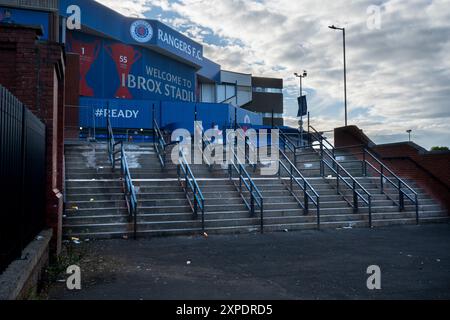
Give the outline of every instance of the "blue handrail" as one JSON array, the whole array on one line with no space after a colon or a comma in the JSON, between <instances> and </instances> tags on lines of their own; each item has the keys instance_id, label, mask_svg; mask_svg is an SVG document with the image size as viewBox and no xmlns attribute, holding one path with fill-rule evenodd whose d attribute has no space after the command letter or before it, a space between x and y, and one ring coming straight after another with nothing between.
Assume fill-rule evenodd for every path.
<instances>
[{"instance_id":1,"label":"blue handrail","mask_svg":"<svg viewBox=\"0 0 450 320\"><path fill-rule=\"evenodd\" d=\"M239 160L238 155L237 157L234 147L230 148L233 154L233 158L231 162L228 167L229 178L235 186L240 195L249 211L253 217L255 213L255 204L259 207L260 211L260 232L263 233L264 231L264 199L261 193L251 177L248 173L244 166ZM239 184L236 184L233 179L233 174L234 172L238 174ZM249 193L250 199L246 199L245 195L243 191L243 185ZM227 143L229 143L231 139L227 139ZM238 143L236 147L239 147Z\"/></svg>"},{"instance_id":2,"label":"blue handrail","mask_svg":"<svg viewBox=\"0 0 450 320\"><path fill-rule=\"evenodd\" d=\"M303 210L306 216L309 212L309 200L316 206L317 214L317 228L320 229L320 196L292 162L280 148L278 148L279 153L289 166L289 169L286 165L282 160L283 159L278 159L278 176L281 180L281 169L284 169L287 173L290 179L290 183L287 187L291 194L298 203ZM290 144L289 148L294 152L294 158L295 156L296 150L300 148L296 146L293 142L289 140L289 137L283 134L282 131L278 131L281 133L281 138L283 139L284 145ZM294 191L294 182L303 192L303 201L299 199ZM257 148L250 139L245 142L250 146L257 149Z\"/></svg>"},{"instance_id":3,"label":"blue handrail","mask_svg":"<svg viewBox=\"0 0 450 320\"><path fill-rule=\"evenodd\" d=\"M300 172L282 150L278 147L279 153L286 162L287 162L288 166L281 160L283 159L278 159L278 176L281 180L281 170L284 169L287 173L290 179L290 183L287 187L291 194L298 203L300 207L304 210L305 215L309 213L309 200L316 206L317 216L317 228L320 229L320 197L319 195L307 180ZM280 131L282 133L281 136L285 145L290 144L289 147L295 154L297 149L299 149L289 138ZM294 190L294 183L303 191L303 201L298 198ZM250 139L246 139L246 144L256 150L258 149ZM246 158L248 161L248 157L246 154ZM239 126L240 130L242 128ZM245 136L242 138L245 139Z\"/></svg>"},{"instance_id":4,"label":"blue handrail","mask_svg":"<svg viewBox=\"0 0 450 320\"><path fill-rule=\"evenodd\" d=\"M114 135L113 133L110 118L108 115L107 120L107 142L108 156L111 163L112 168L114 171L115 165L114 147L115 145Z\"/></svg>"},{"instance_id":5,"label":"blue handrail","mask_svg":"<svg viewBox=\"0 0 450 320\"><path fill-rule=\"evenodd\" d=\"M166 142L157 122L154 116L153 123L153 139L154 147L157 153L158 158L160 162L162 169L166 168L165 167L166 155L166 147L170 144L166 143Z\"/></svg>"},{"instance_id":6,"label":"blue handrail","mask_svg":"<svg viewBox=\"0 0 450 320\"><path fill-rule=\"evenodd\" d=\"M134 238L136 238L137 228L137 212L138 210L137 197L135 189L131 176L127 159L123 142L121 142L121 146L120 150L121 156L121 173L124 180L125 190L125 194L129 216L129 221L133 220L134 224Z\"/></svg>"},{"instance_id":7,"label":"blue handrail","mask_svg":"<svg viewBox=\"0 0 450 320\"><path fill-rule=\"evenodd\" d=\"M317 222L317 228L320 229L320 196L298 169L291 161L285 153L280 149L279 149L282 159L279 159L279 166L278 175L281 179L281 169L283 169L287 172L290 182L288 189L304 211L305 216L309 213L309 200L316 206ZM294 183L298 186L303 193L303 202L297 197L294 191ZM283 161L287 162L287 166Z\"/></svg>"},{"instance_id":8,"label":"blue handrail","mask_svg":"<svg viewBox=\"0 0 450 320\"><path fill-rule=\"evenodd\" d=\"M254 150L258 150L257 146L249 139L246 138L248 138L247 136L243 134L244 130L241 126L240 124L236 124L237 129L239 129L242 131L236 130L236 131L241 137L244 141L245 145L247 146L247 145ZM251 164L253 168L253 172L256 172L257 168L257 164L256 162L252 164L251 163L249 156L249 154L244 150L246 161L248 161L249 164Z\"/></svg>"},{"instance_id":9,"label":"blue handrail","mask_svg":"<svg viewBox=\"0 0 450 320\"><path fill-rule=\"evenodd\" d=\"M111 162L112 169L114 172L115 168L116 161L120 161L121 169L121 174L124 184L125 199L127 204L128 214L128 218L129 222L133 222L133 236L135 240L137 236L137 220L138 208L137 197L134 185L131 176L124 146L123 141L117 142L114 141L114 136L109 117L107 117L108 141L108 150L109 158ZM120 156L117 160L116 156L118 153ZM120 145L119 150L116 150L116 147Z\"/></svg>"},{"instance_id":10,"label":"blue handrail","mask_svg":"<svg viewBox=\"0 0 450 320\"><path fill-rule=\"evenodd\" d=\"M179 155L179 163L177 167L177 172L178 180L182 186L184 190L186 197L193 212L194 219L198 219L198 210L200 209L201 213L202 227L202 231L205 232L205 209L204 198L201 190L184 155L180 148ZM192 193L192 201L191 198L190 193Z\"/></svg>"}]
</instances>

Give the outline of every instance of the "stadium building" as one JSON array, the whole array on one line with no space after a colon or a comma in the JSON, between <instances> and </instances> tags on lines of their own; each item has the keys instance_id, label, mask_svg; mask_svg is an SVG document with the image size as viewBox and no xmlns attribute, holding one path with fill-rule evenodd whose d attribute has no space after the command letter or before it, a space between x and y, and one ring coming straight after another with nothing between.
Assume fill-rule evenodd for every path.
<instances>
[{"instance_id":1,"label":"stadium building","mask_svg":"<svg viewBox=\"0 0 450 320\"><path fill-rule=\"evenodd\" d=\"M62 240L78 243L83 240L114 237L127 239L142 236L238 233L333 228L374 227L391 225L448 222L450 152L428 152L411 142L377 145L357 126L349 126L321 132L309 122L300 130L283 126L283 79L264 78L223 69L205 56L203 46L159 21L124 16L92 0L0 0L0 172L2 188L0 202L14 205L13 210L4 210L0 227L0 272L21 255L28 243L33 243L39 233L39 256L29 258L30 266L22 270L41 270L49 252L56 255L61 252ZM172 138L175 129L187 129L179 142L195 140L194 123L201 120L204 130L214 127L218 137L207 136L191 149L180 150ZM227 163L210 161L211 149L218 155L229 152L232 159ZM231 127L244 129L234 131L231 139L221 135L228 148L220 149L220 133ZM188 150L202 151L198 161L188 161ZM250 158L258 152L258 163L251 163ZM239 159L236 150L243 151L246 160ZM39 279L28 273L23 279ZM261 129L271 129L268 138ZM261 134L253 140L250 136L255 132Z\"/></svg>"},{"instance_id":2,"label":"stadium building","mask_svg":"<svg viewBox=\"0 0 450 320\"><path fill-rule=\"evenodd\" d=\"M68 74L79 73L79 84L74 84L66 88L66 94L79 97L66 105L66 137L77 137L79 129L82 135L92 133L93 128L104 128L107 115L111 116L112 125L115 129L133 132L151 129L153 114L157 115L162 126L192 128L194 118L203 121L206 128L213 124L225 127L235 121L255 125L282 125L283 104L282 79L255 78L251 75L222 70L220 65L204 57L203 46L159 21L137 18L126 17L92 0L60 0L23 3L19 1L0 2L10 4L0 6L0 19L3 23L37 25L42 27L43 33L40 39L64 43L66 49ZM79 66L72 62L71 55L79 55ZM262 90L267 84L272 85L274 90Z\"/></svg>"}]
</instances>

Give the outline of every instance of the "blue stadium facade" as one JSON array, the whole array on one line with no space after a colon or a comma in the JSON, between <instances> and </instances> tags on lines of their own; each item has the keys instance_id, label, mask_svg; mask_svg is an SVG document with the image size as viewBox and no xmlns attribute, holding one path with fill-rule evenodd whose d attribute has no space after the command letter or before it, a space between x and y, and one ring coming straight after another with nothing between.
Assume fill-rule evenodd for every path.
<instances>
[{"instance_id":1,"label":"blue stadium facade","mask_svg":"<svg viewBox=\"0 0 450 320\"><path fill-rule=\"evenodd\" d=\"M41 39L64 43L67 53L79 54L80 59L79 108L79 127L86 128L94 126L100 127L105 124L107 115L111 117L113 126L117 128L130 129L151 129L153 116L157 116L161 126L192 128L194 119L203 121L205 127L214 124L224 127L230 125L235 121L259 126L263 124L263 114L245 109L252 101L252 75L221 70L221 66L205 57L203 53L203 46L157 20L126 17L92 0L68 0L50 1L54 8L27 8L23 6L0 5L0 22L7 23L38 25L42 26L44 34Z\"/></svg>"}]
</instances>

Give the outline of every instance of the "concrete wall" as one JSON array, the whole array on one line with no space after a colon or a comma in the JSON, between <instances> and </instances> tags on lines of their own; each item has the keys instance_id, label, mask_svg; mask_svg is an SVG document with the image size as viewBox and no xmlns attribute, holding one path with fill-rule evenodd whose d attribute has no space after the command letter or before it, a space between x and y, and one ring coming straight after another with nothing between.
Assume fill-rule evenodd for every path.
<instances>
[{"instance_id":1,"label":"concrete wall","mask_svg":"<svg viewBox=\"0 0 450 320\"><path fill-rule=\"evenodd\" d=\"M49 244L52 237L52 230L50 229L42 232L25 248L22 254L22 258L14 261L7 268L0 276L0 300L6 300L25 299L36 291L43 274L43 272L49 263Z\"/></svg>"}]
</instances>

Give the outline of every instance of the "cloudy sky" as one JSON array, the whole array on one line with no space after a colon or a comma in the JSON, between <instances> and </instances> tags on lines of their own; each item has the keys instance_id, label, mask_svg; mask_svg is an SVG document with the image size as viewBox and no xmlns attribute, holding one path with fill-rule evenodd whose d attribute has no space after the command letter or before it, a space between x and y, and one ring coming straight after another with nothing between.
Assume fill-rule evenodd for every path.
<instances>
[{"instance_id":1,"label":"cloudy sky","mask_svg":"<svg viewBox=\"0 0 450 320\"><path fill-rule=\"evenodd\" d=\"M349 124L359 125L376 143L407 141L407 129L413 129L412 137L415 142L427 148L436 145L450 146L450 0L362 0L354 1L332 0L319 1L314 0L96 0L128 16L137 16L160 20L203 44L205 49L205 56L221 64L223 69L251 73L255 75L284 78L284 98L286 123L296 124L296 98L298 91L298 81L292 74L307 69L308 75L304 82L304 90L308 95L308 102L313 124L321 131L344 125L342 32L327 29L332 24L346 28L347 42L347 73L349 116Z\"/></svg>"}]
</instances>

